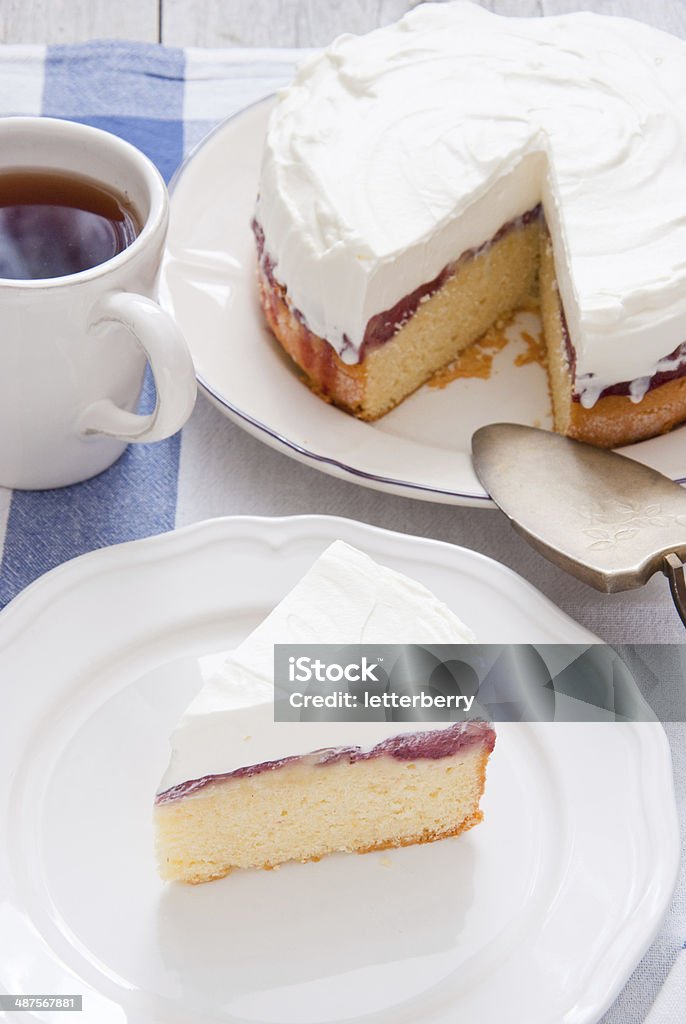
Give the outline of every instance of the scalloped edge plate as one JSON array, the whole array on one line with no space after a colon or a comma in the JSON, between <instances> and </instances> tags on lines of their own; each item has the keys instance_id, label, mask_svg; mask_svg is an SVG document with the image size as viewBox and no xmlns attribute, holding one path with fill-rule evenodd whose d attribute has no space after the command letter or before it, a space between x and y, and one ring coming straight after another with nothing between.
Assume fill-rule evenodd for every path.
<instances>
[{"instance_id":1,"label":"scalloped edge plate","mask_svg":"<svg viewBox=\"0 0 686 1024\"><path fill-rule=\"evenodd\" d=\"M290 864L275 872L239 872L205 887L164 886L155 875L150 802L167 759L167 738L176 718L199 685L194 656L235 644L280 599L328 544L339 537L426 584L472 626L481 642L592 643L595 639L508 568L466 549L326 516L281 518L240 517L207 521L169 534L100 550L66 563L31 585L0 614L0 678L4 690L3 739L0 750L0 941L0 990L84 994L83 1024L134 1022L228 1024L330 1024L365 1020L365 1024L464 1023L593 1024L611 1003L658 931L677 878L679 843L669 746L658 724L500 724L484 800L485 822L463 838L362 857L334 856L310 865ZM51 1014L25 1013L22 1021L49 1021Z\"/></svg>"}]
</instances>

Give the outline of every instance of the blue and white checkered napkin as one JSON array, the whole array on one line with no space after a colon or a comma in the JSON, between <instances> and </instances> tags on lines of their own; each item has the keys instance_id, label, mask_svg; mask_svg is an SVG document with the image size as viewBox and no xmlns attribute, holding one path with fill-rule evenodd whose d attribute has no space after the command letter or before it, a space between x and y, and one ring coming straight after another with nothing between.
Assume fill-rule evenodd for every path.
<instances>
[{"instance_id":1,"label":"blue and white checkered napkin","mask_svg":"<svg viewBox=\"0 0 686 1024\"><path fill-rule=\"evenodd\" d=\"M386 518L389 498L320 476L311 470L286 461L228 423L205 403L199 403L193 418L181 434L157 445L132 445L116 465L98 477L70 488L40 492L10 492L0 488L0 607L35 578L65 560L92 549L173 529L175 525L230 511L282 514L291 511L324 511L347 514L397 528L398 522ZM218 122L288 82L303 51L180 50L142 44L96 43L83 45L47 47L0 46L0 114L42 114L69 118L110 130L137 145L152 158L168 181L185 154ZM673 922L683 922L686 908L680 908L638 969L602 1024L674 1024L686 1020L686 952L682 953L652 1011L645 1015L674 954ZM416 502L397 507L393 510L403 517L404 528L436 536L438 511ZM489 517L475 511L469 521L469 544L497 554L500 541L488 531ZM149 407L153 397L149 380L144 390L143 408ZM450 509L451 524L469 511ZM225 480L230 480L232 505L227 505ZM635 614L628 603L623 614Z\"/></svg>"},{"instance_id":2,"label":"blue and white checkered napkin","mask_svg":"<svg viewBox=\"0 0 686 1024\"><path fill-rule=\"evenodd\" d=\"M300 51L216 51L184 50L144 44L97 42L91 44L48 47L11 45L0 49L0 114L46 115L67 118L106 129L137 145L155 162L168 182L183 158L215 124L249 104L273 92L290 79ZM40 574L76 555L100 547L161 532L175 527L183 434L156 445L131 445L119 462L98 477L72 488L40 492L12 492L0 488L0 608ZM146 380L141 411L149 409L155 397L150 379Z\"/></svg>"}]
</instances>

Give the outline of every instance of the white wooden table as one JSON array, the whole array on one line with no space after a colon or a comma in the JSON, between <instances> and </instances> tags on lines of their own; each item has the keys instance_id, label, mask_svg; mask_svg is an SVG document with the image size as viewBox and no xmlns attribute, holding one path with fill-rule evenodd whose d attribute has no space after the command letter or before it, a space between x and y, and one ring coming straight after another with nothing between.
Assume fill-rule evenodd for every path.
<instances>
[{"instance_id":1,"label":"white wooden table","mask_svg":"<svg viewBox=\"0 0 686 1024\"><path fill-rule=\"evenodd\" d=\"M181 46L224 47L239 46L323 46L342 32L362 32L393 21L417 4L417 0L0 0L0 42L25 43L67 43L99 38L127 39ZM686 37L686 3L682 0L477 0L484 6L497 12L524 16L566 12L581 9L632 16Z\"/></svg>"}]
</instances>

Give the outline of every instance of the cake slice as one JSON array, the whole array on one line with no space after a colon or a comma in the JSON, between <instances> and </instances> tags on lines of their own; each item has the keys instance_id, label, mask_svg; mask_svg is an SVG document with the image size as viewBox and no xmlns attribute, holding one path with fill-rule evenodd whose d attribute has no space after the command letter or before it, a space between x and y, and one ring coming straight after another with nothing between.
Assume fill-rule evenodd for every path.
<instances>
[{"instance_id":1,"label":"cake slice","mask_svg":"<svg viewBox=\"0 0 686 1024\"><path fill-rule=\"evenodd\" d=\"M197 883L223 877L235 868L270 868L290 860L315 860L334 851L359 852L432 841L466 831L482 819L479 803L484 788L486 764L495 742L495 733L488 723L273 722L273 649L275 643L472 643L472 632L424 586L375 562L361 552L339 541L330 546L289 594L234 652L201 659L204 684L171 736L171 760L154 801L159 870L162 878Z\"/></svg>"}]
</instances>

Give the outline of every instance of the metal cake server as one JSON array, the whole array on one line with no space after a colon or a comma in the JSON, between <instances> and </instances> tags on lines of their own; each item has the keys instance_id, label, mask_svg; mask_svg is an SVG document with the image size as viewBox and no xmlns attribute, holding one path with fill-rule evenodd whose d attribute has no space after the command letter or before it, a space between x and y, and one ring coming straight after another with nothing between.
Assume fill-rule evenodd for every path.
<instances>
[{"instance_id":1,"label":"metal cake server","mask_svg":"<svg viewBox=\"0 0 686 1024\"><path fill-rule=\"evenodd\" d=\"M643 586L654 573L661 572L668 578L674 603L686 627L686 491L664 475L629 458L537 428L505 423L488 425L476 431L472 439L473 464L480 481L517 530L549 560L600 591L611 593Z\"/></svg>"}]
</instances>

